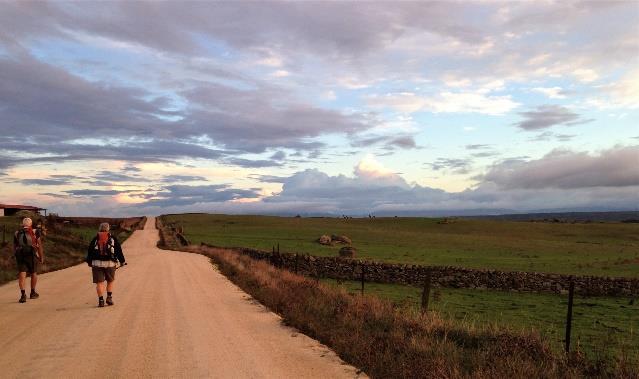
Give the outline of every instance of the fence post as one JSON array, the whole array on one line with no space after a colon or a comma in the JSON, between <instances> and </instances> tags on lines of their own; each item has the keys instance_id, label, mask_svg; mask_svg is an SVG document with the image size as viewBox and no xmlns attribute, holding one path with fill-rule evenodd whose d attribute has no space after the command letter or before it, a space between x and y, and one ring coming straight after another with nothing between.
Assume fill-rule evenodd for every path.
<instances>
[{"instance_id":1,"label":"fence post","mask_svg":"<svg viewBox=\"0 0 639 379\"><path fill-rule=\"evenodd\" d=\"M568 302L567 319L566 323L565 346L565 350L567 354L570 350L571 326L572 320L572 310L573 306L574 288L574 283L573 278L574 277L570 276L569 291L568 298Z\"/></svg>"},{"instance_id":2,"label":"fence post","mask_svg":"<svg viewBox=\"0 0 639 379\"><path fill-rule=\"evenodd\" d=\"M365 277L365 268L364 264L361 264L361 293L362 297L364 295Z\"/></svg>"},{"instance_id":3,"label":"fence post","mask_svg":"<svg viewBox=\"0 0 639 379\"><path fill-rule=\"evenodd\" d=\"M295 274L298 274L298 260L299 258L298 253L295 253L295 267L294 265L295 269Z\"/></svg>"},{"instance_id":4,"label":"fence post","mask_svg":"<svg viewBox=\"0 0 639 379\"><path fill-rule=\"evenodd\" d=\"M429 269L426 273L426 277L425 277L423 290L421 302L421 312L423 313L427 312L428 308L430 292L431 284L431 272Z\"/></svg>"},{"instance_id":5,"label":"fence post","mask_svg":"<svg viewBox=\"0 0 639 379\"><path fill-rule=\"evenodd\" d=\"M3 225L3 230L2 245L5 245L6 243L6 225Z\"/></svg>"}]
</instances>

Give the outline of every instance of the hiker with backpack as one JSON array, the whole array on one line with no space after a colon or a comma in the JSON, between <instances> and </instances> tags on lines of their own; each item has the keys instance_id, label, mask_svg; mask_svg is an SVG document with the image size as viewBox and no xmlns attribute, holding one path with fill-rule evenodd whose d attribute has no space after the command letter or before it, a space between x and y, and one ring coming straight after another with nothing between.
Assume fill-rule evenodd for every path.
<instances>
[{"instance_id":1,"label":"hiker with backpack","mask_svg":"<svg viewBox=\"0 0 639 379\"><path fill-rule=\"evenodd\" d=\"M25 303L27 299L25 291L25 283L27 275L31 277L30 284L31 286L30 299L36 299L40 296L36 291L38 263L42 264L44 261L44 253L41 238L40 230L31 228L33 223L31 218L24 218L22 221L22 228L15 232L13 243L18 273L18 282L21 293L19 303Z\"/></svg>"},{"instance_id":2,"label":"hiker with backpack","mask_svg":"<svg viewBox=\"0 0 639 379\"><path fill-rule=\"evenodd\" d=\"M98 307L105 307L105 302L104 297L105 287L104 282L107 281L106 288L107 295L106 302L107 305L114 305L112 294L115 277L116 268L125 264L125 260L120 243L114 236L110 234L110 227L109 223L101 223L98 232L89 245L87 253L86 262L92 269L93 282L96 284L96 290L98 297Z\"/></svg>"}]
</instances>

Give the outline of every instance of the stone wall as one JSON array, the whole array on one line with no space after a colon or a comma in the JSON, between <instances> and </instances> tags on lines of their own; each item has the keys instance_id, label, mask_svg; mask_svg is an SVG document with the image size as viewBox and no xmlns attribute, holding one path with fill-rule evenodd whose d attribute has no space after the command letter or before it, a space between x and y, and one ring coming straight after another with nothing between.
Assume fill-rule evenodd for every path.
<instances>
[{"instance_id":1,"label":"stone wall","mask_svg":"<svg viewBox=\"0 0 639 379\"><path fill-rule=\"evenodd\" d=\"M393 283L417 286L422 286L429 271L433 286L453 288L465 288L494 289L508 291L558 293L567 293L570 281L574 281L576 294L587 296L620 296L635 297L639 296L639 279L589 276L573 276L547 273L485 270L443 266L428 266L393 264L332 257L321 257L299 254L269 252L246 248L235 248L234 250L258 260L265 260L276 266L305 275L344 280L361 280L362 270L366 282Z\"/></svg>"}]
</instances>

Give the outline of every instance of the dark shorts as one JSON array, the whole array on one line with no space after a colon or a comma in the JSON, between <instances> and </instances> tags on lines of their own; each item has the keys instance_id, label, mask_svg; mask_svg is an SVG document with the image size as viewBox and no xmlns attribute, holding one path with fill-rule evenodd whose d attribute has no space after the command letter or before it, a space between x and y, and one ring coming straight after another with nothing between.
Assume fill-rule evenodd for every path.
<instances>
[{"instance_id":1,"label":"dark shorts","mask_svg":"<svg viewBox=\"0 0 639 379\"><path fill-rule=\"evenodd\" d=\"M108 282L112 282L115 280L115 276L116 268L114 267L106 268L96 267L92 267L93 283L98 283L106 281Z\"/></svg>"},{"instance_id":2,"label":"dark shorts","mask_svg":"<svg viewBox=\"0 0 639 379\"><path fill-rule=\"evenodd\" d=\"M15 256L16 259L17 269L18 272L25 272L28 274L37 273L38 267L38 259L33 256L25 256L17 254Z\"/></svg>"}]
</instances>

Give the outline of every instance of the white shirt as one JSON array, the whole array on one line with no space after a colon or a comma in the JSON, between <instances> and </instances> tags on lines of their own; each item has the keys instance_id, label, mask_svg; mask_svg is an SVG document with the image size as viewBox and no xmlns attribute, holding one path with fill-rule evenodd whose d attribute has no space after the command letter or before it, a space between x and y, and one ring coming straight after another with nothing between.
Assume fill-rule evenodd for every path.
<instances>
[{"instance_id":1,"label":"white shirt","mask_svg":"<svg viewBox=\"0 0 639 379\"><path fill-rule=\"evenodd\" d=\"M92 267L107 268L117 267L117 263L113 261L109 260L101 261L103 260L93 260L91 264L92 264Z\"/></svg>"}]
</instances>

